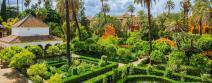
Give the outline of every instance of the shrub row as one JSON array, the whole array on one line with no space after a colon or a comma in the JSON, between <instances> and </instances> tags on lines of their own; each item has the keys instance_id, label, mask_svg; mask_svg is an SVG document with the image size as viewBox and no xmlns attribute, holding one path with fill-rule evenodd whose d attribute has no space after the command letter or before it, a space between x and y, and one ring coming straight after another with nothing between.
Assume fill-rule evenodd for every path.
<instances>
[{"instance_id":1,"label":"shrub row","mask_svg":"<svg viewBox=\"0 0 212 83\"><path fill-rule=\"evenodd\" d=\"M98 76L85 81L83 83L103 83L103 81L106 78L111 81L109 83L113 82L112 83L115 83L117 79L117 80L121 78L122 68L118 68L118 69L113 70L101 75ZM117 75L115 75L116 73ZM114 75L115 75L115 76Z\"/></svg>"},{"instance_id":2,"label":"shrub row","mask_svg":"<svg viewBox=\"0 0 212 83\"><path fill-rule=\"evenodd\" d=\"M212 82L212 80L210 79L206 80L202 80L202 78L200 77L195 76L187 75L176 73L170 73L168 76L169 79L176 80L180 80L186 82L200 82L204 81L208 82ZM137 74L148 75L147 70L147 68L139 67L135 67L134 70L134 74L139 75ZM164 76L164 75L166 72L165 71L153 69L154 70L151 70L149 74L152 75L160 76Z\"/></svg>"},{"instance_id":3,"label":"shrub row","mask_svg":"<svg viewBox=\"0 0 212 83\"><path fill-rule=\"evenodd\" d=\"M89 79L99 75L112 70L112 69L117 68L118 64L116 63L112 63L108 65L107 65L104 67L99 68L91 71L86 72L82 74L75 76L68 77L63 80L64 83L71 83L69 82L76 83L80 83L81 82Z\"/></svg>"},{"instance_id":4,"label":"shrub row","mask_svg":"<svg viewBox=\"0 0 212 83\"><path fill-rule=\"evenodd\" d=\"M179 82L165 77L150 75L130 75L125 78L119 81L118 83L126 83L139 80L146 81L153 81L154 82L155 81L165 83L179 83Z\"/></svg>"}]
</instances>

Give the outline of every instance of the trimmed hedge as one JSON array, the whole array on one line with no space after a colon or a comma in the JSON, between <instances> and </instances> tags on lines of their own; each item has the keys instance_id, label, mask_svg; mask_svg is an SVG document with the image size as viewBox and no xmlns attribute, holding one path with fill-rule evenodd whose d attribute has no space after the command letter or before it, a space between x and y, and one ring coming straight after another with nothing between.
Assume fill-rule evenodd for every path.
<instances>
[{"instance_id":1,"label":"trimmed hedge","mask_svg":"<svg viewBox=\"0 0 212 83\"><path fill-rule=\"evenodd\" d=\"M89 79L97 76L106 72L110 71L114 68L117 68L118 64L117 63L113 63L108 65L107 66L96 69L92 71L89 71L79 75L75 76L68 77L63 80L64 83L80 83L81 82Z\"/></svg>"},{"instance_id":2,"label":"trimmed hedge","mask_svg":"<svg viewBox=\"0 0 212 83\"><path fill-rule=\"evenodd\" d=\"M141 79L145 81L155 81L163 83L179 83L179 81L176 81L165 77L150 75L130 75L125 78L119 81L118 83L128 83L130 81L136 81L137 79Z\"/></svg>"},{"instance_id":3,"label":"trimmed hedge","mask_svg":"<svg viewBox=\"0 0 212 83\"><path fill-rule=\"evenodd\" d=\"M106 73L98 76L90 79L83 82L81 83L102 83L105 78L109 78L111 82L112 80L113 82L112 83L121 78L122 68L118 68L118 69L113 70ZM115 79L113 79L113 75L115 74L119 74L116 76L115 75ZM111 83L110 81L109 83Z\"/></svg>"}]
</instances>

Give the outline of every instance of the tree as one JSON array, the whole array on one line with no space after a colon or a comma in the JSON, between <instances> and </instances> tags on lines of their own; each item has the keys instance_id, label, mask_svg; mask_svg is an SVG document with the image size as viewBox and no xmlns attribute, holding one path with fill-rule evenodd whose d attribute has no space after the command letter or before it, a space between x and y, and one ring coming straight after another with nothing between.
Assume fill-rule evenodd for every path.
<instances>
[{"instance_id":1,"label":"tree","mask_svg":"<svg viewBox=\"0 0 212 83\"><path fill-rule=\"evenodd\" d=\"M71 53L70 53L70 17L69 17L69 3L68 0L65 0L65 9L66 9L66 56L67 56L67 64L69 65L71 63ZM61 1L61 0L58 0L58 1ZM63 0L62 1L63 1Z\"/></svg>"},{"instance_id":2,"label":"tree","mask_svg":"<svg viewBox=\"0 0 212 83\"><path fill-rule=\"evenodd\" d=\"M131 29L133 26L133 14L135 10L135 7L133 5L129 5L128 8L128 12L132 13L131 14Z\"/></svg>"},{"instance_id":3,"label":"tree","mask_svg":"<svg viewBox=\"0 0 212 83\"><path fill-rule=\"evenodd\" d=\"M37 80L33 80L33 78L38 77L40 77L42 80L46 75L47 77L48 71L46 64L42 63L40 64L36 64L32 65L27 69L27 73L32 80L35 81Z\"/></svg>"},{"instance_id":4,"label":"tree","mask_svg":"<svg viewBox=\"0 0 212 83\"><path fill-rule=\"evenodd\" d=\"M168 9L168 16L170 13L171 9L174 9L175 7L175 5L173 1L172 0L168 0L166 3L166 4L165 8Z\"/></svg>"},{"instance_id":5,"label":"tree","mask_svg":"<svg viewBox=\"0 0 212 83\"><path fill-rule=\"evenodd\" d=\"M0 15L2 16L3 21L6 21L6 0L3 0L3 3L1 5Z\"/></svg>"},{"instance_id":6,"label":"tree","mask_svg":"<svg viewBox=\"0 0 212 83\"><path fill-rule=\"evenodd\" d=\"M69 13L71 13L74 24L74 27L78 29L78 32L80 40L81 40L81 33L79 24L77 18L77 16L79 8L79 0L68 0L67 3L68 1L68 6L69 10L68 8ZM66 7L65 3L67 2L63 2L66 0L57 0L57 9L59 13L60 11L60 16L61 14L63 18L64 16L65 10L63 9L66 9L65 5ZM70 19L70 16L69 17Z\"/></svg>"},{"instance_id":7,"label":"tree","mask_svg":"<svg viewBox=\"0 0 212 83\"><path fill-rule=\"evenodd\" d=\"M101 2L102 10L100 11L102 11L104 15L104 19L105 19L104 21L106 22L106 14L104 11L104 1L109 1L107 0L100 0Z\"/></svg>"},{"instance_id":8,"label":"tree","mask_svg":"<svg viewBox=\"0 0 212 83\"><path fill-rule=\"evenodd\" d=\"M152 1L156 2L156 0L134 0L134 2L138 4L142 4L147 8L148 12L148 21L149 33L149 37L148 35L149 39L149 48L150 46L149 53L149 57L151 55L152 49L152 34L151 36L152 32L151 28L152 30L151 21L151 12L150 8L151 8ZM150 59L150 63L151 65L151 61Z\"/></svg>"},{"instance_id":9,"label":"tree","mask_svg":"<svg viewBox=\"0 0 212 83\"><path fill-rule=\"evenodd\" d=\"M103 11L106 16L108 15L106 14L110 12L110 8L108 4L105 3L103 7ZM106 21L107 23L107 20Z\"/></svg>"},{"instance_id":10,"label":"tree","mask_svg":"<svg viewBox=\"0 0 212 83\"><path fill-rule=\"evenodd\" d=\"M17 4L17 16L19 13L19 0L16 0Z\"/></svg>"},{"instance_id":11,"label":"tree","mask_svg":"<svg viewBox=\"0 0 212 83\"><path fill-rule=\"evenodd\" d=\"M33 63L33 59L35 59L35 55L32 53L26 50L25 50L21 52L17 54L16 54L13 56L11 61L9 65L10 67L14 67L20 69L25 68Z\"/></svg>"},{"instance_id":12,"label":"tree","mask_svg":"<svg viewBox=\"0 0 212 83\"><path fill-rule=\"evenodd\" d=\"M186 30L187 32L188 30L188 14L192 5L191 6L190 0L184 0L180 2L181 6L183 9L183 13L184 15L183 19L184 27Z\"/></svg>"},{"instance_id":13,"label":"tree","mask_svg":"<svg viewBox=\"0 0 212 83\"><path fill-rule=\"evenodd\" d=\"M195 3L192 9L193 19L194 20L196 20L196 24L200 25L199 26L199 31L200 29L199 34L202 35L203 22L203 20L204 22L203 17L206 17L206 15L212 13L210 12L209 12L211 7L210 3L212 3L208 0L195 0Z\"/></svg>"},{"instance_id":14,"label":"tree","mask_svg":"<svg viewBox=\"0 0 212 83\"><path fill-rule=\"evenodd\" d=\"M9 63L10 62L12 57L17 54L23 51L23 48L18 47L14 46L13 47L9 47L2 50L1 49L1 53L2 55L0 57L1 59Z\"/></svg>"},{"instance_id":15,"label":"tree","mask_svg":"<svg viewBox=\"0 0 212 83\"><path fill-rule=\"evenodd\" d=\"M28 8L30 4L31 0L25 0L24 5L27 9Z\"/></svg>"}]
</instances>

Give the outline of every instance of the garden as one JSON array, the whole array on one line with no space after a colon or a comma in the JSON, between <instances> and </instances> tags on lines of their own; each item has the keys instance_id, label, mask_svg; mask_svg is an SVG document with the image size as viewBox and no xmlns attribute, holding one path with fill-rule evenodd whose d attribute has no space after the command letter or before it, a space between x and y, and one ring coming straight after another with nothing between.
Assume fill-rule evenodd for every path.
<instances>
[{"instance_id":1,"label":"garden","mask_svg":"<svg viewBox=\"0 0 212 83\"><path fill-rule=\"evenodd\" d=\"M58 0L54 1L48 0L40 0L33 2L29 0L23 0L22 7L22 11L21 12L18 4L16 8L8 2L11 0L2 0L0 14L0 39L13 33L13 26L15 23L28 16L32 16L48 25L49 29L49 34L62 40L62 43L41 45L28 45L23 47L15 46L4 47L3 41L0 41L0 65L1 69L11 68L26 78L33 83L138 83L142 82L159 83L212 83L212 44L211 11L211 2L208 0L180 0L178 3L177 0L164 0L164 2L152 0L132 0L132 3L125 3L129 5L126 9L125 7L127 13L118 16L114 15L113 7L109 3L113 2L109 0L100 0L101 7L101 11L96 13L95 15L93 11L91 16L87 15L88 11L86 11L88 1L84 0ZM154 12L152 8L155 7L152 3L161 3L165 4L164 11L168 12L158 13ZM142 5L142 9L136 9ZM11 42L16 40L7 40ZM115 1L113 3L120 4ZM179 9L177 11L173 9ZM17 36L18 38L22 36Z\"/></svg>"}]
</instances>

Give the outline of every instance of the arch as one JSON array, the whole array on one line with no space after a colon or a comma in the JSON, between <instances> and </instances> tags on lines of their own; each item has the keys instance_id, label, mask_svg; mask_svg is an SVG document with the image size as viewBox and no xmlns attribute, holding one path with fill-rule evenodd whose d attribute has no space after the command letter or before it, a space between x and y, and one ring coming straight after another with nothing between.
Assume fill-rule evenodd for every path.
<instances>
[{"instance_id":1,"label":"arch","mask_svg":"<svg viewBox=\"0 0 212 83\"><path fill-rule=\"evenodd\" d=\"M43 46L39 44L40 45L36 45L39 46L42 50L43 48Z\"/></svg>"},{"instance_id":2,"label":"arch","mask_svg":"<svg viewBox=\"0 0 212 83\"><path fill-rule=\"evenodd\" d=\"M46 44L45 49L45 50L48 49L49 46L53 46L50 44Z\"/></svg>"}]
</instances>

